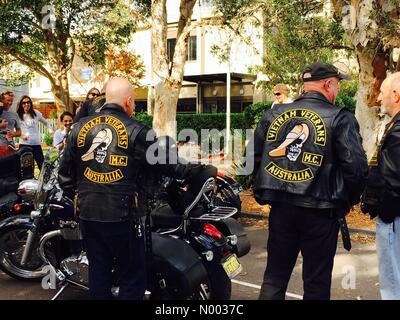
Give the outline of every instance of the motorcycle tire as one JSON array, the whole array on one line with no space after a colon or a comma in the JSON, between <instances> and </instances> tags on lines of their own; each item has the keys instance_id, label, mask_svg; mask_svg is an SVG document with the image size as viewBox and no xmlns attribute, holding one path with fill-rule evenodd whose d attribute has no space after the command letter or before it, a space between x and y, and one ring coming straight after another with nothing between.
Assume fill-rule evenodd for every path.
<instances>
[{"instance_id":1,"label":"motorcycle tire","mask_svg":"<svg viewBox=\"0 0 400 320\"><path fill-rule=\"evenodd\" d=\"M231 280L227 275L225 271L221 265L217 264L210 264L205 266L206 267L210 285L210 300L231 300L232 287Z\"/></svg>"},{"instance_id":2,"label":"motorcycle tire","mask_svg":"<svg viewBox=\"0 0 400 320\"><path fill-rule=\"evenodd\" d=\"M37 280L42 278L47 274L42 270L45 264L41 259L36 252L32 254L32 256L27 266L21 266L20 263L22 256L28 233L30 229L28 226L18 225L20 226L15 225L0 231L0 268L3 272L12 277L19 280L23 280L27 281L32 280Z\"/></svg>"}]
</instances>

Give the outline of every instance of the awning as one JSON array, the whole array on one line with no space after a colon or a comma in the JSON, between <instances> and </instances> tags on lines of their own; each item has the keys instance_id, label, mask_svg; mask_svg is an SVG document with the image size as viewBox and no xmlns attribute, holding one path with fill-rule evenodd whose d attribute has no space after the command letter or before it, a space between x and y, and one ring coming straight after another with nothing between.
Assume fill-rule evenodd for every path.
<instances>
[{"instance_id":1,"label":"awning","mask_svg":"<svg viewBox=\"0 0 400 320\"><path fill-rule=\"evenodd\" d=\"M211 83L217 81L224 82L225 84L227 75L226 73L218 73L216 74L210 74L192 75L184 76L183 79L184 81L197 83L202 82L209 82ZM231 75L231 80L240 82L247 81L255 81L257 76L249 74L236 73L232 72Z\"/></svg>"}]
</instances>

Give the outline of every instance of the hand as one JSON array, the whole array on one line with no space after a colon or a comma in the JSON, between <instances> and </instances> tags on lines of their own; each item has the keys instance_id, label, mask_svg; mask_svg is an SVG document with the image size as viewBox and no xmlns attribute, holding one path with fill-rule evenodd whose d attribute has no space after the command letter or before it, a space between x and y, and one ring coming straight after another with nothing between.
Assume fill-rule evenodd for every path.
<instances>
[{"instance_id":1,"label":"hand","mask_svg":"<svg viewBox=\"0 0 400 320\"><path fill-rule=\"evenodd\" d=\"M27 141L29 137L27 136L29 135L21 135L21 139L25 141Z\"/></svg>"},{"instance_id":2,"label":"hand","mask_svg":"<svg viewBox=\"0 0 400 320\"><path fill-rule=\"evenodd\" d=\"M6 136L7 140L12 141L14 137L14 134L12 130L8 130Z\"/></svg>"},{"instance_id":3,"label":"hand","mask_svg":"<svg viewBox=\"0 0 400 320\"><path fill-rule=\"evenodd\" d=\"M378 214L380 210L379 206L372 205L365 203L367 202L361 201L360 206L361 212L365 214L369 214L371 217L371 219L375 218Z\"/></svg>"},{"instance_id":4,"label":"hand","mask_svg":"<svg viewBox=\"0 0 400 320\"><path fill-rule=\"evenodd\" d=\"M4 119L2 119L0 123L0 129L6 129L8 126L8 122Z\"/></svg>"}]
</instances>

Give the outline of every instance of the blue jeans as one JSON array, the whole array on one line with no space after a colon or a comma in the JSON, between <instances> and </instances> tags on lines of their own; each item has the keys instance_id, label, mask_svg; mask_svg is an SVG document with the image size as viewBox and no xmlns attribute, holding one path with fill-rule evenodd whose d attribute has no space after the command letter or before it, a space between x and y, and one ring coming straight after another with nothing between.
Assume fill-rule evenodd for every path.
<instances>
[{"instance_id":1,"label":"blue jeans","mask_svg":"<svg viewBox=\"0 0 400 320\"><path fill-rule=\"evenodd\" d=\"M381 297L384 300L400 300L400 217L397 217L393 223L384 223L378 216L376 224L376 243L379 267L379 278Z\"/></svg>"}]
</instances>

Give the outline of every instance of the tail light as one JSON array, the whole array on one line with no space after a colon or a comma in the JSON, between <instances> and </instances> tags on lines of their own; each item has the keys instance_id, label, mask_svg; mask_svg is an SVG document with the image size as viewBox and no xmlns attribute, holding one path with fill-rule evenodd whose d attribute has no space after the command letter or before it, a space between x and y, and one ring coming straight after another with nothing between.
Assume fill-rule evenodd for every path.
<instances>
[{"instance_id":1,"label":"tail light","mask_svg":"<svg viewBox=\"0 0 400 320\"><path fill-rule=\"evenodd\" d=\"M220 239L222 238L222 234L221 233L214 225L206 223L206 224L203 225L203 232L208 235L215 238Z\"/></svg>"},{"instance_id":2,"label":"tail light","mask_svg":"<svg viewBox=\"0 0 400 320\"><path fill-rule=\"evenodd\" d=\"M13 207L15 212L19 213L21 211L22 207L20 204L14 204L14 206Z\"/></svg>"}]
</instances>

